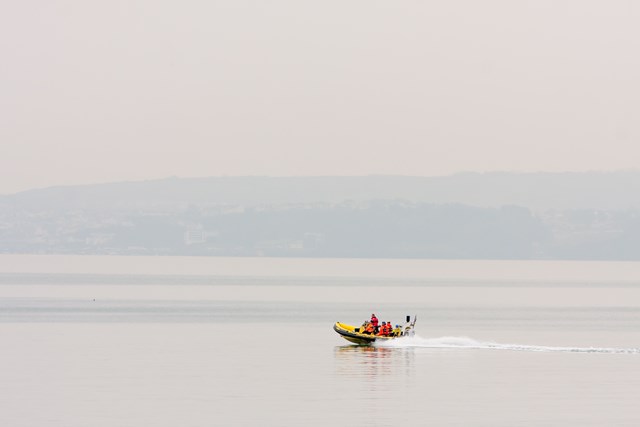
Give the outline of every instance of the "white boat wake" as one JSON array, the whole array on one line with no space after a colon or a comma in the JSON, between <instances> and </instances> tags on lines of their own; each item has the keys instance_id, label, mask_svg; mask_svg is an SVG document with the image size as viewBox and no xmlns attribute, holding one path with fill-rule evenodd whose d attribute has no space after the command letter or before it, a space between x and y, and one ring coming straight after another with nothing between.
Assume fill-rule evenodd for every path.
<instances>
[{"instance_id":1,"label":"white boat wake","mask_svg":"<svg viewBox=\"0 0 640 427\"><path fill-rule=\"evenodd\" d=\"M485 341L479 341L466 337L457 337L423 338L416 335L412 337L405 337L385 342L376 342L374 345L378 347L397 348L433 348L456 349L479 349L502 350L534 352L558 352L581 353L598 353L621 354L640 354L640 348L617 348L595 347L559 347L513 344L507 344Z\"/></svg>"}]
</instances>

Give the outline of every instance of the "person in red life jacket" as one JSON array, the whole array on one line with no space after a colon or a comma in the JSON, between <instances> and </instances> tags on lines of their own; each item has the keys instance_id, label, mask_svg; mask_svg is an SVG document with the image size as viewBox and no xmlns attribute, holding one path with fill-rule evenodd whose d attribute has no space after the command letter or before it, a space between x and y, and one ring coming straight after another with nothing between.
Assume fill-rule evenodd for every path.
<instances>
[{"instance_id":1,"label":"person in red life jacket","mask_svg":"<svg viewBox=\"0 0 640 427\"><path fill-rule=\"evenodd\" d=\"M378 324L379 322L377 317L372 313L370 322L373 326L375 334L376 333L378 333Z\"/></svg>"}]
</instances>

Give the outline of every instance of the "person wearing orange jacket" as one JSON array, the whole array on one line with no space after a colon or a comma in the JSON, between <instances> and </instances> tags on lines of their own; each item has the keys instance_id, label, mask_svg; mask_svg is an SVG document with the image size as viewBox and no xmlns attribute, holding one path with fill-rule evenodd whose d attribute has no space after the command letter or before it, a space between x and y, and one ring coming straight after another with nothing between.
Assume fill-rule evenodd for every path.
<instances>
[{"instance_id":1,"label":"person wearing orange jacket","mask_svg":"<svg viewBox=\"0 0 640 427\"><path fill-rule=\"evenodd\" d=\"M381 336L385 336L388 334L387 329L387 327L386 322L383 322L379 329L379 331L378 335Z\"/></svg>"},{"instance_id":2,"label":"person wearing orange jacket","mask_svg":"<svg viewBox=\"0 0 640 427\"><path fill-rule=\"evenodd\" d=\"M372 324L373 323L367 323L366 328L365 326L364 333L366 334L370 334L370 335L374 334L375 329L374 328Z\"/></svg>"}]
</instances>

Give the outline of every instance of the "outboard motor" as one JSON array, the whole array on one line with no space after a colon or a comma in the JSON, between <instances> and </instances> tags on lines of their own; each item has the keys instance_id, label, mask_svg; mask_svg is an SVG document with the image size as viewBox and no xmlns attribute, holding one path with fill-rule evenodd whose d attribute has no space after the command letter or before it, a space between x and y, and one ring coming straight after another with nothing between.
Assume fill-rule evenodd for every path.
<instances>
[{"instance_id":1,"label":"outboard motor","mask_svg":"<svg viewBox=\"0 0 640 427\"><path fill-rule=\"evenodd\" d=\"M418 316L414 316L414 319L412 323L411 319L411 315L407 315L406 318L406 322L403 327L403 336L412 336L415 334L414 329L415 324L417 317Z\"/></svg>"}]
</instances>

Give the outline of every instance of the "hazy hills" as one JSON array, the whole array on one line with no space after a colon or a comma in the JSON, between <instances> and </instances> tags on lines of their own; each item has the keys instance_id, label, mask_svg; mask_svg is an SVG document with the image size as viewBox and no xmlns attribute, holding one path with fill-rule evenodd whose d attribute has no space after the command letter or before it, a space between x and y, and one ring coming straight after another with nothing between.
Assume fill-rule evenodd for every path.
<instances>
[{"instance_id":1,"label":"hazy hills","mask_svg":"<svg viewBox=\"0 0 640 427\"><path fill-rule=\"evenodd\" d=\"M346 177L239 177L173 178L134 182L125 182L78 186L55 187L26 191L10 195L0 196L0 204L32 209L96 209L133 208L153 205L166 207L187 204L241 205L245 206L310 203L337 203L346 201L387 200L401 200L439 204L456 203L485 207L497 207L505 205L518 205L535 210L548 209L593 209L614 210L640 208L640 171L556 173L467 173L438 177L378 176Z\"/></svg>"},{"instance_id":2,"label":"hazy hills","mask_svg":"<svg viewBox=\"0 0 640 427\"><path fill-rule=\"evenodd\" d=\"M640 171L604 173L524 174L497 173L452 175L448 177L369 176L365 177L236 177L168 179L40 189L0 197L0 253L60 253L331 257L526 259L585 259L640 260Z\"/></svg>"}]
</instances>

